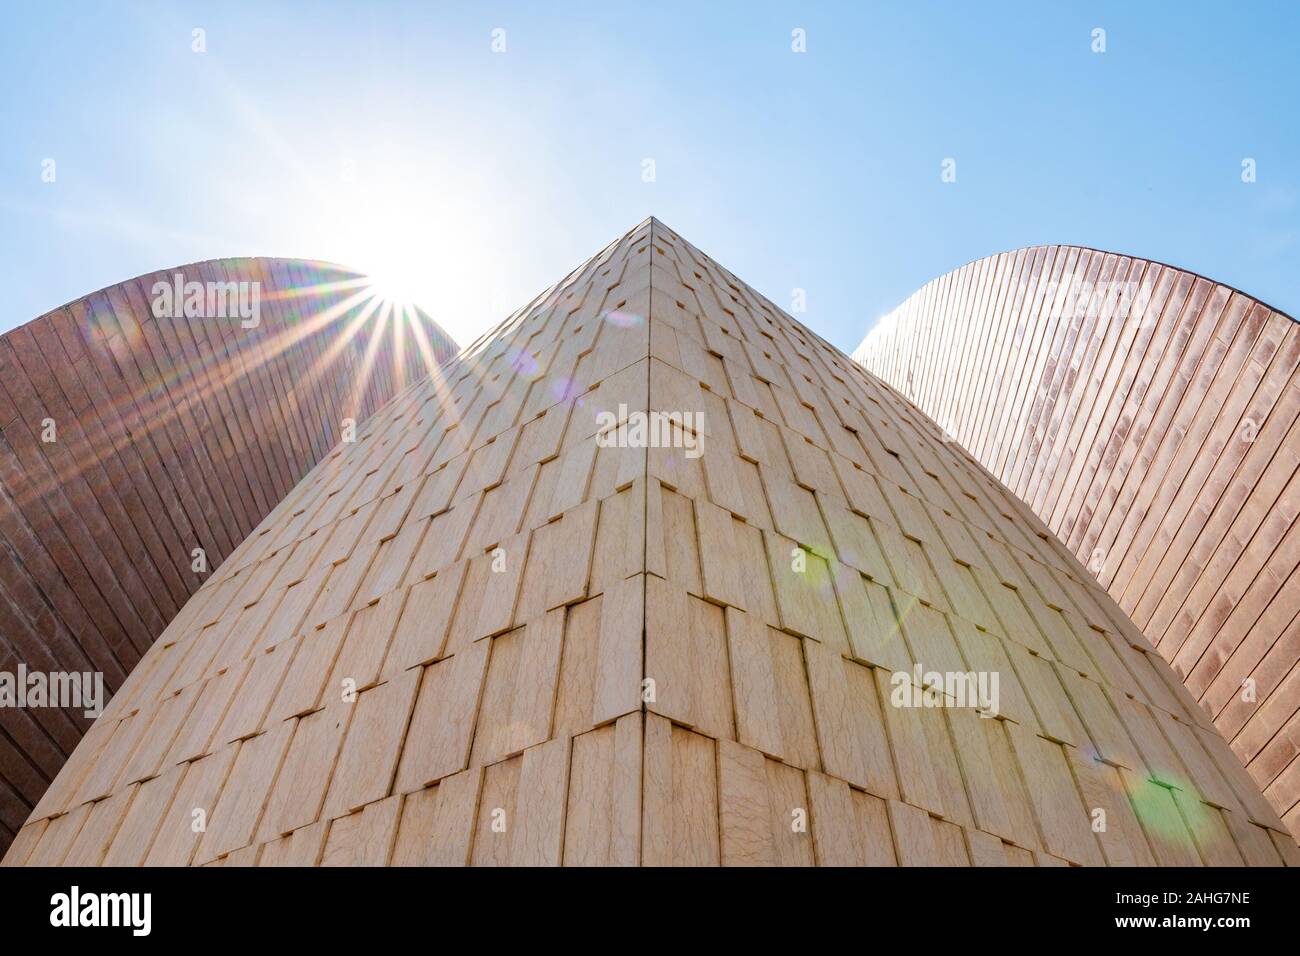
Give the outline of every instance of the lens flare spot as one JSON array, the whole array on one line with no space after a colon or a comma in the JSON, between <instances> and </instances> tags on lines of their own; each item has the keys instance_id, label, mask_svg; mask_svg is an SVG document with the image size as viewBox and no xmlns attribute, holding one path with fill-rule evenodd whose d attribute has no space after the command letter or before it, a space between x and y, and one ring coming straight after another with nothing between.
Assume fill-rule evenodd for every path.
<instances>
[{"instance_id":1,"label":"lens flare spot","mask_svg":"<svg viewBox=\"0 0 1300 956\"><path fill-rule=\"evenodd\" d=\"M1212 829L1211 822L1205 815L1210 811L1197 800L1186 800L1176 804L1173 791L1148 779L1139 779L1129 785L1129 798L1135 814L1145 830L1153 837L1167 846L1190 847L1194 845L1193 833L1204 834Z\"/></svg>"},{"instance_id":2,"label":"lens flare spot","mask_svg":"<svg viewBox=\"0 0 1300 956\"><path fill-rule=\"evenodd\" d=\"M538 371L538 363L535 357L530 353L514 347L508 354L509 368L525 377L533 377Z\"/></svg>"},{"instance_id":3,"label":"lens flare spot","mask_svg":"<svg viewBox=\"0 0 1300 956\"><path fill-rule=\"evenodd\" d=\"M572 379L561 377L552 383L551 388L553 395L557 401L567 401L573 399L578 393L578 389L576 384Z\"/></svg>"}]
</instances>

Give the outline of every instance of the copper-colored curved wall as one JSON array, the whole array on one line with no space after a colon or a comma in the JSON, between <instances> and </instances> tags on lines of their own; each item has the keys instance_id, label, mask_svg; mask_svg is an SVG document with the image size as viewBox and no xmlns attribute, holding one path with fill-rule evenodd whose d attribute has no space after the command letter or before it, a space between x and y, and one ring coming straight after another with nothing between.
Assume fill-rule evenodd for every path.
<instances>
[{"instance_id":1,"label":"copper-colored curved wall","mask_svg":"<svg viewBox=\"0 0 1300 956\"><path fill-rule=\"evenodd\" d=\"M1292 830L1300 834L1300 527L1300 328L1293 319L1231 288L1167 265L1078 247L1046 245L975 261L926 285L872 330L853 357L909 397L1029 505L1090 569L1181 676Z\"/></svg>"},{"instance_id":2,"label":"copper-colored curved wall","mask_svg":"<svg viewBox=\"0 0 1300 956\"><path fill-rule=\"evenodd\" d=\"M5 858L6 865L738 864L833 865L1296 864L1300 851L1205 716L1132 624L1032 513L913 406L664 225L652 219L637 226L432 375L398 395L292 490L175 618L58 776ZM923 707L918 682L964 671L1000 676L1000 703L982 710L937 691ZM616 420L631 427L646 412L678 416L670 434L600 431Z\"/></svg>"},{"instance_id":3,"label":"copper-colored curved wall","mask_svg":"<svg viewBox=\"0 0 1300 956\"><path fill-rule=\"evenodd\" d=\"M337 443L343 418L363 419L400 389L455 352L454 342L423 313L394 324L357 274L310 261L250 258L207 261L140 277L74 301L0 337L0 670L101 672L110 695L188 598L310 468ZM7 845L90 724L80 708L0 707L0 848ZM178 272L189 282L259 282L260 323L240 318L154 318L154 282L173 282ZM206 551L207 574L191 571L194 548Z\"/></svg>"}]
</instances>

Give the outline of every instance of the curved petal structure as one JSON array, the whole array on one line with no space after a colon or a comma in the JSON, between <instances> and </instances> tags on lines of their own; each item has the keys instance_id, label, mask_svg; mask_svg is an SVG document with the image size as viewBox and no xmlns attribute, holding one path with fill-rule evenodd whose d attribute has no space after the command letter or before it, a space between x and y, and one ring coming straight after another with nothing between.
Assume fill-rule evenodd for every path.
<instances>
[{"instance_id":1,"label":"curved petal structure","mask_svg":"<svg viewBox=\"0 0 1300 956\"><path fill-rule=\"evenodd\" d=\"M359 421L456 352L453 341L424 313L395 309L373 295L364 276L334 266L299 260L250 258L200 262L133 279L74 301L0 337L0 670L21 686L23 699L0 708L0 846L7 845L91 723L84 704L37 698L38 683L58 687L59 675L102 675L102 693L110 696L184 604L299 480L338 443L349 419Z\"/></svg>"},{"instance_id":2,"label":"curved petal structure","mask_svg":"<svg viewBox=\"0 0 1300 956\"><path fill-rule=\"evenodd\" d=\"M868 335L853 357L917 404L1037 514L1091 572L1175 669L1293 831L1300 833L1300 526L1300 327L1292 318L1230 287L1160 263L1073 246L1043 246L981 259L925 285Z\"/></svg>"}]
</instances>

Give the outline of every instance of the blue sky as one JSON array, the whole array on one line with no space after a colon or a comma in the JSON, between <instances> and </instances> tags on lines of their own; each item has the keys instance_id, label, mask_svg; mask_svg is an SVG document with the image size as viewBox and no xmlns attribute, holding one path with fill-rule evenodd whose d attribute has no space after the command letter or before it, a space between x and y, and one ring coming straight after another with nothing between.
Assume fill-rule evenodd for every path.
<instances>
[{"instance_id":1,"label":"blue sky","mask_svg":"<svg viewBox=\"0 0 1300 956\"><path fill-rule=\"evenodd\" d=\"M787 309L794 287L807 290L807 324L848 351L874 322L927 280L980 256L1040 242L1077 243L1154 258L1198 271L1300 316L1300 71L1296 70L1300 20L1297 4L1103 3L630 3L376 3L25 3L7 9L0 44L0 255L7 290L0 331L125 277L203 258L248 254L324 258L393 277L464 343L638 221L653 213ZM956 159L957 183L941 183L941 162ZM792 29L806 30L807 53L791 52ZM1257 183L1241 182L1241 161L1256 160ZM1091 52L1093 28L1106 29L1106 53ZM193 28L205 29L207 53L191 51ZM493 29L505 29L506 52L491 52ZM42 182L42 161L55 159L56 182ZM644 159L655 161L655 182L643 182Z\"/></svg>"}]
</instances>

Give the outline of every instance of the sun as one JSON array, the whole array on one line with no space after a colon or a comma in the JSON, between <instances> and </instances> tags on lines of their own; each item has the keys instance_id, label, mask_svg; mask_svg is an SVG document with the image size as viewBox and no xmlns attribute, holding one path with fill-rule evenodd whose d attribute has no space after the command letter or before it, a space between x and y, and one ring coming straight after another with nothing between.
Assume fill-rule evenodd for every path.
<instances>
[{"instance_id":1,"label":"sun","mask_svg":"<svg viewBox=\"0 0 1300 956\"><path fill-rule=\"evenodd\" d=\"M475 250L454 242L455 230L420 229L394 216L354 245L342 262L366 277L365 287L374 298L397 314L413 315L417 310L431 317L462 345L473 340L486 326L505 317L509 310L492 298L500 277L475 254Z\"/></svg>"},{"instance_id":2,"label":"sun","mask_svg":"<svg viewBox=\"0 0 1300 956\"><path fill-rule=\"evenodd\" d=\"M381 306L398 307L378 309L375 316L424 313L462 344L472 341L484 330L507 316L513 307L516 270L500 237L491 231L483 209L491 204L473 171L444 167L434 158L401 156L377 147L372 155L357 156L354 175L346 182L335 184L309 218L305 236L316 257L342 265L365 277L364 288Z\"/></svg>"},{"instance_id":3,"label":"sun","mask_svg":"<svg viewBox=\"0 0 1300 956\"><path fill-rule=\"evenodd\" d=\"M371 295L380 300L383 305L408 309L415 308L428 312L433 303L426 303L429 294L420 276L406 271L387 268L367 272L367 287Z\"/></svg>"},{"instance_id":4,"label":"sun","mask_svg":"<svg viewBox=\"0 0 1300 956\"><path fill-rule=\"evenodd\" d=\"M438 308L438 283L444 278L438 260L440 250L435 239L424 230L397 215L372 218L354 239L348 264L366 276L372 294L386 304L417 307L431 314Z\"/></svg>"}]
</instances>

